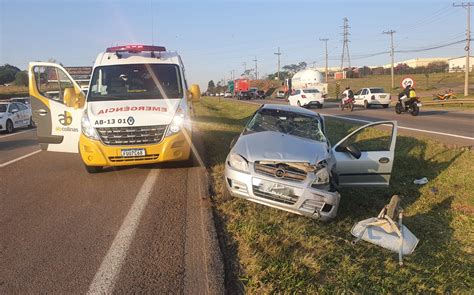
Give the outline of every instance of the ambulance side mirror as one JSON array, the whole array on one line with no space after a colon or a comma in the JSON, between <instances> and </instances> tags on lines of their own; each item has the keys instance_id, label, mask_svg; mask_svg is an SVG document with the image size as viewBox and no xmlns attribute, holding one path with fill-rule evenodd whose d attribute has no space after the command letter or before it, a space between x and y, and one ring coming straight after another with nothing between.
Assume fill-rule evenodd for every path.
<instances>
[{"instance_id":1,"label":"ambulance side mirror","mask_svg":"<svg viewBox=\"0 0 474 295\"><path fill-rule=\"evenodd\" d=\"M76 91L74 87L67 87L69 88L64 88L63 96L63 100L64 104L68 107L72 107L76 109L81 108L84 104L85 99L83 94L79 91L79 92Z\"/></svg>"},{"instance_id":2,"label":"ambulance side mirror","mask_svg":"<svg viewBox=\"0 0 474 295\"><path fill-rule=\"evenodd\" d=\"M193 102L196 102L200 100L201 96L201 93L200 88L198 84L193 84L190 89L189 91L191 95L190 94L192 103Z\"/></svg>"}]
</instances>

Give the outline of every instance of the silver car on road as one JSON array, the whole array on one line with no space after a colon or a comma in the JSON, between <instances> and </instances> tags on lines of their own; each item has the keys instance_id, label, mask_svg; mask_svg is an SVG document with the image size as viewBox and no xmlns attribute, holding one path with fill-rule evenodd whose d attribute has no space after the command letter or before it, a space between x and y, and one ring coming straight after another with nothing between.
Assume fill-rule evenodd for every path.
<instances>
[{"instance_id":1,"label":"silver car on road","mask_svg":"<svg viewBox=\"0 0 474 295\"><path fill-rule=\"evenodd\" d=\"M384 187L388 186L393 163L397 129L396 122L389 121L372 123L359 128L332 147L326 136L324 118L319 114L300 107L266 104L257 110L238 138L234 139L225 163L225 182L229 193L233 196L242 198L265 205L321 220L329 220L336 216L340 200L340 195L337 188L341 186L375 186ZM364 131L371 128L388 130L387 136L371 140L366 138Z\"/></svg>"}]
</instances>

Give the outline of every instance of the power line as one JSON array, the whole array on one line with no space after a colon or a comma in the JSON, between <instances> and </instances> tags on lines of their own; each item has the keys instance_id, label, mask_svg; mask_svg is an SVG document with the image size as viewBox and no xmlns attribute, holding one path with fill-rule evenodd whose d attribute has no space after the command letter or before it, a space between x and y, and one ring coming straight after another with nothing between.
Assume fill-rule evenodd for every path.
<instances>
[{"instance_id":1,"label":"power line","mask_svg":"<svg viewBox=\"0 0 474 295\"><path fill-rule=\"evenodd\" d=\"M471 6L474 6L472 2L465 2L467 3L461 2L463 3L457 4L453 3L453 7L462 7L466 9L467 11L467 18L466 39L465 38L466 43L465 49L466 53L465 72L465 75L464 96L468 96L469 90L469 83L470 61L470 43L471 39L470 32L470 18Z\"/></svg>"},{"instance_id":2,"label":"power line","mask_svg":"<svg viewBox=\"0 0 474 295\"><path fill-rule=\"evenodd\" d=\"M328 50L327 43L329 39L327 38L321 38L318 40L325 42L325 80L327 84L328 76Z\"/></svg>"},{"instance_id":3,"label":"power line","mask_svg":"<svg viewBox=\"0 0 474 295\"><path fill-rule=\"evenodd\" d=\"M348 38L348 37L350 34L348 30L350 28L348 24L348 20L346 16L343 20L344 21L343 28L343 45L341 59L341 72L343 69L344 61L346 54L347 56L348 66L350 69L351 65L350 61L349 48L348 43L350 42Z\"/></svg>"},{"instance_id":4,"label":"power line","mask_svg":"<svg viewBox=\"0 0 474 295\"><path fill-rule=\"evenodd\" d=\"M278 51L277 53L273 53L278 56L278 64L277 68L278 76L278 82L280 79L280 57L282 54L280 51L280 47L278 47Z\"/></svg>"},{"instance_id":5,"label":"power line","mask_svg":"<svg viewBox=\"0 0 474 295\"><path fill-rule=\"evenodd\" d=\"M390 35L391 43L391 54L390 52L391 58L391 84L392 90L394 87L394 51L393 34L397 31L391 30L387 31L383 31L383 35L384 34Z\"/></svg>"}]
</instances>

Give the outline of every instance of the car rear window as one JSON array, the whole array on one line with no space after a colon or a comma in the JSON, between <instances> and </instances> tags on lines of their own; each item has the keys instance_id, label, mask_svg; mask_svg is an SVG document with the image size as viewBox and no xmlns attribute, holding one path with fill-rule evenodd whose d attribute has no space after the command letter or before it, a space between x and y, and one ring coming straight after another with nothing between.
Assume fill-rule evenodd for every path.
<instances>
[{"instance_id":1,"label":"car rear window","mask_svg":"<svg viewBox=\"0 0 474 295\"><path fill-rule=\"evenodd\" d=\"M303 92L306 93L318 93L320 92L316 89L304 89Z\"/></svg>"},{"instance_id":2,"label":"car rear window","mask_svg":"<svg viewBox=\"0 0 474 295\"><path fill-rule=\"evenodd\" d=\"M371 93L385 93L384 89L382 88L370 88Z\"/></svg>"}]
</instances>

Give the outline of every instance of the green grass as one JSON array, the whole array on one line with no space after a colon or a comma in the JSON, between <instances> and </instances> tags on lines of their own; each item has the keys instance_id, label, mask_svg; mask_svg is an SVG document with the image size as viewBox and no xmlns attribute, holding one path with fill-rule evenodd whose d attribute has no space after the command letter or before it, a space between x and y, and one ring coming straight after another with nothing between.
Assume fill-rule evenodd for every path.
<instances>
[{"instance_id":1,"label":"green grass","mask_svg":"<svg viewBox=\"0 0 474 295\"><path fill-rule=\"evenodd\" d=\"M230 141L238 134L257 106L227 100L219 102L212 98L205 98L195 104L196 124L202 132L207 164L213 179L213 197L227 271L226 284L229 290L245 290L247 294L262 293L392 293L437 292L469 293L473 289L474 268L473 257L474 225L473 174L474 152L467 148L450 148L433 141L401 136L397 140L396 155L390 189L373 189L341 190L342 199L337 218L329 223L324 223L239 199L234 198L227 200L223 198L223 163L228 152ZM405 257L405 266L399 268L396 254L364 242L353 246L350 231L353 224L360 220L376 215L393 194L403 194L402 204L405 210L404 222L421 241L413 254ZM335 142L357 126L333 119L327 119L327 128L331 142ZM423 186L413 185L413 179L427 176L429 183Z\"/></svg>"}]
</instances>

